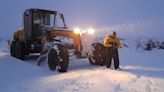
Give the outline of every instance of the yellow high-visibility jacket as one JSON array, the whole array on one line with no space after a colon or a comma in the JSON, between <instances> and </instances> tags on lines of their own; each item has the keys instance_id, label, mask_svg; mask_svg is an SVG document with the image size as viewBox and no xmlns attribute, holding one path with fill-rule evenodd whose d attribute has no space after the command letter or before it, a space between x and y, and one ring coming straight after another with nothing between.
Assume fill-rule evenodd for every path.
<instances>
[{"instance_id":1,"label":"yellow high-visibility jacket","mask_svg":"<svg viewBox=\"0 0 164 92\"><path fill-rule=\"evenodd\" d=\"M106 47L112 47L112 43L115 44L115 48L121 48L122 47L120 41L120 39L118 38L113 38L109 36L107 36L104 40L103 45Z\"/></svg>"}]
</instances>

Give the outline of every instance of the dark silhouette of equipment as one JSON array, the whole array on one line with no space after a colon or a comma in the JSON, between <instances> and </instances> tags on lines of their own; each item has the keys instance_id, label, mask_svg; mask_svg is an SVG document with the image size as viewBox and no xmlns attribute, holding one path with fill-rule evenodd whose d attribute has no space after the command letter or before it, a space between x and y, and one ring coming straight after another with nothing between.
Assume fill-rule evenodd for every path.
<instances>
[{"instance_id":1,"label":"dark silhouette of equipment","mask_svg":"<svg viewBox=\"0 0 164 92\"><path fill-rule=\"evenodd\" d=\"M75 56L76 54L79 58L81 56L82 46L80 35L81 34L75 34L73 30L68 28L66 24L64 19L64 15L56 11L53 11L41 9L37 9L33 8L35 9L28 9L24 11L23 18L24 24L23 28L22 28L18 30L14 33L14 38L10 45L10 50L11 56L24 60L28 54L29 55L31 53L41 53L46 42L53 42L56 38L60 37L64 38L68 38L72 39L73 43L68 45L59 44L57 44L61 46L59 50L59 53L56 53L56 49L52 49L48 55L49 57L49 65L52 70L56 69L57 62L55 61L60 61L57 59L62 59L62 61L57 63L60 64L60 67L63 67L58 70L61 72L65 72L67 69L69 57L68 52L69 49L76 49L74 50ZM56 66L51 66L54 65Z\"/></svg>"}]
</instances>

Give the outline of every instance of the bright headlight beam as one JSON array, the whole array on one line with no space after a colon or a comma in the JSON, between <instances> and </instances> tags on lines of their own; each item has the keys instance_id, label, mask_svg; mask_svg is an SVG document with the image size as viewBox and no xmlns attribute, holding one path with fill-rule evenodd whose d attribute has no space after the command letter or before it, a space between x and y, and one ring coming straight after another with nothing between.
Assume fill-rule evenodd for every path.
<instances>
[{"instance_id":1,"label":"bright headlight beam","mask_svg":"<svg viewBox=\"0 0 164 92\"><path fill-rule=\"evenodd\" d=\"M87 33L87 30L82 30L81 33L83 34Z\"/></svg>"},{"instance_id":2,"label":"bright headlight beam","mask_svg":"<svg viewBox=\"0 0 164 92\"><path fill-rule=\"evenodd\" d=\"M87 30L88 34L93 34L95 32L94 29L90 28Z\"/></svg>"},{"instance_id":3,"label":"bright headlight beam","mask_svg":"<svg viewBox=\"0 0 164 92\"><path fill-rule=\"evenodd\" d=\"M82 33L81 32L80 28L74 28L74 33L78 34Z\"/></svg>"}]
</instances>

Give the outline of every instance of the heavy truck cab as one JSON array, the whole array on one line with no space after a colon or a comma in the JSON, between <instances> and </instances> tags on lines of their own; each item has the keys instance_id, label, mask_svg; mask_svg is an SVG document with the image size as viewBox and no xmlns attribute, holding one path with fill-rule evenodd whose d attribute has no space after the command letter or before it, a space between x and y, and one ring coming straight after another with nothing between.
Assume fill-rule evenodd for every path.
<instances>
[{"instance_id":1,"label":"heavy truck cab","mask_svg":"<svg viewBox=\"0 0 164 92\"><path fill-rule=\"evenodd\" d=\"M34 44L35 48L34 46L35 49L31 50L36 53L37 53L42 50L41 49L43 45L46 41L52 41L55 36L54 34L53 36L49 33L52 31L54 31L53 28L67 29L64 19L64 18L63 14L61 14L56 11L45 10L39 9L27 9L24 13L24 40L28 41L29 42L31 43L29 44ZM63 23L63 25L60 25L60 28L57 24L57 20L58 20L60 19L63 21L59 21Z\"/></svg>"},{"instance_id":2,"label":"heavy truck cab","mask_svg":"<svg viewBox=\"0 0 164 92\"><path fill-rule=\"evenodd\" d=\"M82 44L80 36L80 34L78 34L74 33L74 30L70 29L67 28L64 18L63 14L56 11L47 10L41 9L31 8L33 9L29 9L25 10L24 15L23 13L24 24L23 28L19 29L14 33L13 37L14 37L12 42L11 43L10 48L10 52L11 56L24 60L26 56L30 54L31 53L41 53L46 42L53 42L55 41L57 37L67 38L72 39L73 42L69 46L60 44L59 54L61 55L54 54L57 58L58 59L54 59L58 61L61 60L58 58L63 58L61 59L66 61L57 62L56 64L63 64L60 66L65 67L59 70L61 71L65 71L67 70L68 62L68 49L74 49L75 53L78 57L81 56L82 48ZM51 56L52 59L50 59L51 61L54 60ZM53 55L51 52L49 55ZM49 51L52 52L56 52L54 51ZM54 62L56 62L56 61L52 61Z\"/></svg>"},{"instance_id":3,"label":"heavy truck cab","mask_svg":"<svg viewBox=\"0 0 164 92\"><path fill-rule=\"evenodd\" d=\"M37 9L27 9L24 13L24 22L25 38L27 40L36 40L40 38L48 31L52 31L51 28L56 28L67 29L67 26L66 26L63 14L59 13L56 11L45 10ZM61 25L56 25L58 24L57 22L60 18L61 20L60 22L64 23ZM45 29L42 27L47 27L47 29L46 30L42 30Z\"/></svg>"}]
</instances>

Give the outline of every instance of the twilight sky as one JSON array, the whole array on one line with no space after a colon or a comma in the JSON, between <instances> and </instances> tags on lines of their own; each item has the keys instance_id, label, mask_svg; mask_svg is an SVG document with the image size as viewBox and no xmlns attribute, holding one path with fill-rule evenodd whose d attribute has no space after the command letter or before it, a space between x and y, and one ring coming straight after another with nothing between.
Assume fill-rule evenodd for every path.
<instances>
[{"instance_id":1,"label":"twilight sky","mask_svg":"<svg viewBox=\"0 0 164 92\"><path fill-rule=\"evenodd\" d=\"M22 22L23 18L22 16L25 9L30 8L40 8L45 9L56 10L64 14L67 25L71 28L73 27L77 27L86 28L91 27L95 28L97 32L102 32L107 30L112 31L110 30L115 30L120 32L119 34L123 36L123 37L127 36L129 37L136 36L140 36L142 37L146 35L146 36L155 37L164 37L164 0L0 0L0 12L1 10L0 17L0 38L7 38L5 39L12 38L13 31L15 31L22 26Z\"/></svg>"}]
</instances>

